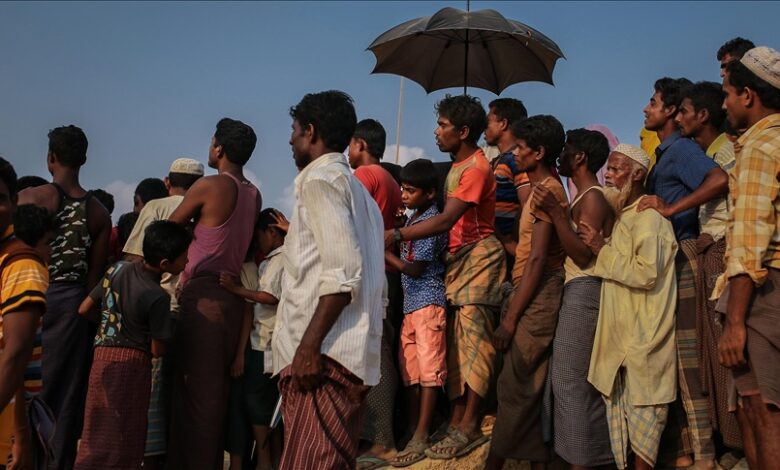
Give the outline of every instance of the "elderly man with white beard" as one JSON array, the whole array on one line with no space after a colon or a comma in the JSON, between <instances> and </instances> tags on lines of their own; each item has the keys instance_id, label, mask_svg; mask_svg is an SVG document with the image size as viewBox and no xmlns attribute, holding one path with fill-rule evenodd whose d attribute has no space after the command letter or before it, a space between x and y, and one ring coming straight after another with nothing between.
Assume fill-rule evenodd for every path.
<instances>
[{"instance_id":1,"label":"elderly man with white beard","mask_svg":"<svg viewBox=\"0 0 780 470\"><path fill-rule=\"evenodd\" d=\"M597 257L593 275L603 278L599 316L589 370L588 379L605 398L612 450L619 470L627 467L627 452L629 443L635 455L635 468L641 470L654 468L662 432L666 424L669 404L676 399L677 377L675 335L675 311L677 290L674 263L677 245L671 223L655 211L637 211L637 206L645 194L644 183L650 159L639 147L621 144L610 154L607 164L605 196L615 211L617 219L609 241L585 222L580 223L579 235Z\"/></svg>"}]
</instances>

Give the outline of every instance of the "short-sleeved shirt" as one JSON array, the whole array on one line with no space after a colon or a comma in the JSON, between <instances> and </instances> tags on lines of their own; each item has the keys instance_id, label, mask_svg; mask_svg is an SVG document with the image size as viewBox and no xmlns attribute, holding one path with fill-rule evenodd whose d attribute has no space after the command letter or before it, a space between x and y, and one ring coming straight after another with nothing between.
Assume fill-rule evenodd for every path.
<instances>
[{"instance_id":1,"label":"short-sleeved shirt","mask_svg":"<svg viewBox=\"0 0 780 470\"><path fill-rule=\"evenodd\" d=\"M401 277L404 294L404 313L408 314L430 305L435 305L446 307L446 294L444 282L445 265L442 256L447 246L447 234L439 234L433 236L413 241L403 241L400 245L400 254L402 260L408 263L419 261L427 263L422 275L417 278L402 273ZM431 205L423 214L414 213L406 223L407 227L426 220L440 213L435 205Z\"/></svg>"},{"instance_id":2,"label":"short-sleeved shirt","mask_svg":"<svg viewBox=\"0 0 780 470\"><path fill-rule=\"evenodd\" d=\"M355 177L365 186L371 196L377 203L380 209L382 216L385 230L394 228L394 221L395 215L401 204L401 194L399 185L390 173L378 164L362 165L356 169L354 173Z\"/></svg>"},{"instance_id":3,"label":"short-sleeved shirt","mask_svg":"<svg viewBox=\"0 0 780 470\"><path fill-rule=\"evenodd\" d=\"M168 220L170 216L178 207L183 199L182 195L174 195L163 198L152 200L145 204L139 215L138 219L133 228L124 246L123 252L139 256L143 256L143 243L145 231L152 222L160 220Z\"/></svg>"},{"instance_id":4,"label":"short-sleeved shirt","mask_svg":"<svg viewBox=\"0 0 780 470\"><path fill-rule=\"evenodd\" d=\"M691 139L682 137L678 131L663 140L656 150L656 163L650 172L647 181L647 187L648 193L658 196L668 204L673 204L694 192L703 182L707 173L714 168L718 168L718 164L706 155L699 145ZM698 207L693 207L672 216L671 221L678 241L699 237Z\"/></svg>"},{"instance_id":5,"label":"short-sleeved shirt","mask_svg":"<svg viewBox=\"0 0 780 470\"><path fill-rule=\"evenodd\" d=\"M45 309L46 303L46 294L49 284L49 273L47 267L38 260L27 257L21 257L15 260L11 258L6 265L5 263L8 253L2 253L0 257L0 266L5 265L0 273L0 351L4 346L3 331L3 316L34 304L38 304ZM30 398L40 393L42 386L41 364L42 352L42 322L39 321L34 338L32 354L25 371L24 378L25 397ZM4 239L13 235L10 227Z\"/></svg>"},{"instance_id":6,"label":"short-sleeved shirt","mask_svg":"<svg viewBox=\"0 0 780 470\"><path fill-rule=\"evenodd\" d=\"M520 187L530 184L527 174L520 171L512 151L499 154L492 163L496 183L495 229L504 236L512 233L517 215L520 208L520 203L517 191Z\"/></svg>"},{"instance_id":7,"label":"short-sleeved shirt","mask_svg":"<svg viewBox=\"0 0 780 470\"><path fill-rule=\"evenodd\" d=\"M171 338L170 296L160 287L159 280L141 262L118 262L108 269L103 279L88 296L101 307L102 314L99 328L95 340L95 346L132 348L151 353L151 339L164 340Z\"/></svg>"},{"instance_id":8,"label":"short-sleeved shirt","mask_svg":"<svg viewBox=\"0 0 780 470\"><path fill-rule=\"evenodd\" d=\"M533 201L533 197L529 197L523 209L520 220L519 239L516 250L512 276L514 286L518 286L523 275L525 266L530 256L533 226L539 220L552 223L552 219L550 215L535 205ZM565 252L554 230L553 229L548 249L545 270L562 267L565 259ZM558 202L564 209L568 207L567 197L562 185L555 177L548 177L540 183L552 192Z\"/></svg>"},{"instance_id":9,"label":"short-sleeved shirt","mask_svg":"<svg viewBox=\"0 0 780 470\"><path fill-rule=\"evenodd\" d=\"M257 269L258 279L256 290L260 292L265 292L280 300L282 293L282 279L284 272L284 250L283 246L270 252ZM252 350L266 351L269 347L276 322L277 305L271 305L256 303L254 309L252 333L250 337Z\"/></svg>"},{"instance_id":10,"label":"short-sleeved shirt","mask_svg":"<svg viewBox=\"0 0 780 470\"><path fill-rule=\"evenodd\" d=\"M469 204L469 208L456 222L449 232L449 253L455 253L465 246L475 243L494 233L494 228L496 193L496 182L491 165L487 160L482 150L478 149L475 153L461 162L453 163L446 180L445 185L447 199L455 198Z\"/></svg>"}]
</instances>

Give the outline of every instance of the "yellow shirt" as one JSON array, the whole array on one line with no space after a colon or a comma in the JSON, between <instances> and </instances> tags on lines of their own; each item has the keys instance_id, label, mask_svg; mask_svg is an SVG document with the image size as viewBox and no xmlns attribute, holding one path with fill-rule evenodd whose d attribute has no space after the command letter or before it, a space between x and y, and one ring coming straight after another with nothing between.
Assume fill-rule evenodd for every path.
<instances>
[{"instance_id":1,"label":"yellow shirt","mask_svg":"<svg viewBox=\"0 0 780 470\"><path fill-rule=\"evenodd\" d=\"M653 210L636 211L640 198L624 209L614 227L610 241L603 247L597 258L593 274L603 279L599 316L587 379L604 395L611 396L615 378L621 366L626 368L626 388L631 404L639 406L669 403L676 399L677 381L677 361L675 339L675 315L677 287L674 262L677 246L671 222Z\"/></svg>"},{"instance_id":2,"label":"yellow shirt","mask_svg":"<svg viewBox=\"0 0 780 470\"><path fill-rule=\"evenodd\" d=\"M726 234L727 248L725 258L725 272L717 281L712 298L719 298L729 278L742 274L748 274L757 286L762 285L767 275L767 268L780 269L780 175L780 112L768 116L756 123L737 140L735 151L738 156L736 163L729 176L729 195L731 206Z\"/></svg>"},{"instance_id":3,"label":"yellow shirt","mask_svg":"<svg viewBox=\"0 0 780 470\"><path fill-rule=\"evenodd\" d=\"M661 143L656 131L651 131L643 127L640 132L640 145L650 158L650 164L648 168L648 173L656 163L656 157L655 150Z\"/></svg>"},{"instance_id":4,"label":"yellow shirt","mask_svg":"<svg viewBox=\"0 0 780 470\"><path fill-rule=\"evenodd\" d=\"M701 229L701 233L707 233L716 241L721 239L725 236L728 217L729 206L728 195L709 201L701 206L699 212L699 220ZM710 157L726 172L730 173L735 164L735 155L734 146L728 139L725 132L717 137L707 149L706 154Z\"/></svg>"}]
</instances>

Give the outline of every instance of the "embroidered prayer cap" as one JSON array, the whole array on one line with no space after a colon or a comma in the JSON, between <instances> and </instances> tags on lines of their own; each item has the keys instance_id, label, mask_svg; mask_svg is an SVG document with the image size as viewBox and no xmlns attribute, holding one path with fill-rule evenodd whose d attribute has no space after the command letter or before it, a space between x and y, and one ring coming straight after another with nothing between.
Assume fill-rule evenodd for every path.
<instances>
[{"instance_id":1,"label":"embroidered prayer cap","mask_svg":"<svg viewBox=\"0 0 780 470\"><path fill-rule=\"evenodd\" d=\"M622 154L640 164L643 168L648 169L650 164L650 159L646 152L640 148L632 145L621 143L616 146L613 150L613 152Z\"/></svg>"},{"instance_id":2,"label":"embroidered prayer cap","mask_svg":"<svg viewBox=\"0 0 780 470\"><path fill-rule=\"evenodd\" d=\"M741 63L757 76L768 83L776 89L780 89L780 54L777 50L764 46L760 46L749 50L741 59Z\"/></svg>"},{"instance_id":3,"label":"embroidered prayer cap","mask_svg":"<svg viewBox=\"0 0 780 470\"><path fill-rule=\"evenodd\" d=\"M188 158L177 158L172 164L169 171L171 173L177 173L202 176L204 174L204 168L202 164L196 160Z\"/></svg>"}]
</instances>

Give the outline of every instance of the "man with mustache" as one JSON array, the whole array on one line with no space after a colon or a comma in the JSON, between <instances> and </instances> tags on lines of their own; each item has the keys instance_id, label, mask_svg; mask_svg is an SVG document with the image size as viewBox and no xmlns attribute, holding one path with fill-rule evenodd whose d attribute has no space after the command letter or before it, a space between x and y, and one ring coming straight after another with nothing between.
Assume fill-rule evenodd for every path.
<instances>
[{"instance_id":1,"label":"man with mustache","mask_svg":"<svg viewBox=\"0 0 780 470\"><path fill-rule=\"evenodd\" d=\"M615 211L617 217L610 241L606 241L603 234L584 221L579 224L580 236L596 257L593 275L602 278L601 303L588 376L588 380L605 397L608 423L613 454L618 469L627 468L628 443L635 454L635 469L644 470L654 468L662 432L667 422L668 404L675 400L677 385L675 330L676 279L674 262L677 245L671 223L655 211L639 211L638 206L645 193L644 184L650 157L640 148L620 143L610 155L607 165L605 197Z\"/></svg>"}]
</instances>

